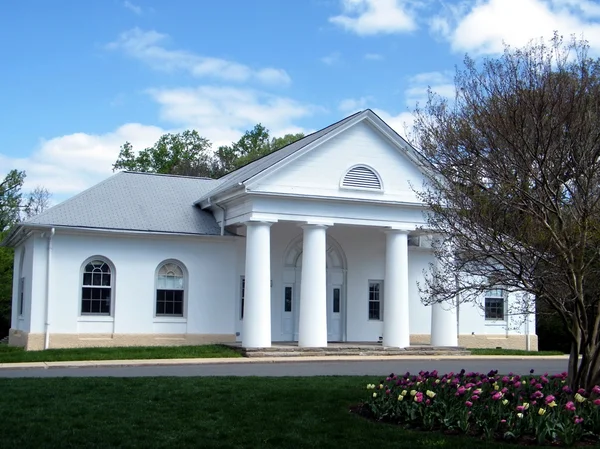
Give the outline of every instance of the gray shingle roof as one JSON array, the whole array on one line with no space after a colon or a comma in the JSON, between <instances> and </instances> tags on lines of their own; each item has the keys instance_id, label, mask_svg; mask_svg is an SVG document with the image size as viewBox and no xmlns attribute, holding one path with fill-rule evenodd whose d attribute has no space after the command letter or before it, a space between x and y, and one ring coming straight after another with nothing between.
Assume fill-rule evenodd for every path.
<instances>
[{"instance_id":1,"label":"gray shingle roof","mask_svg":"<svg viewBox=\"0 0 600 449\"><path fill-rule=\"evenodd\" d=\"M196 199L196 204L202 201L236 186L255 176L264 170L286 158L329 133L361 115L367 114L370 110L365 110L356 113L337 122L329 126L311 134L278 150L248 164L228 174L217 180L217 184L212 189Z\"/></svg>"},{"instance_id":2,"label":"gray shingle roof","mask_svg":"<svg viewBox=\"0 0 600 449\"><path fill-rule=\"evenodd\" d=\"M220 235L220 228L211 212L202 210L194 205L194 201L213 188L218 181L204 178L200 178L129 172L120 172L24 223L24 225L43 225L155 232L212 235Z\"/></svg>"}]
</instances>

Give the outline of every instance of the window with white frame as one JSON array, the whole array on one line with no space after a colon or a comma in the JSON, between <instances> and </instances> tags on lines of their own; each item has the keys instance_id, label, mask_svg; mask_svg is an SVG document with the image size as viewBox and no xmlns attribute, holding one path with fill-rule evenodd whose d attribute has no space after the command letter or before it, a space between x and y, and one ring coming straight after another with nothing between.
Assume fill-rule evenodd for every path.
<instances>
[{"instance_id":1,"label":"window with white frame","mask_svg":"<svg viewBox=\"0 0 600 449\"><path fill-rule=\"evenodd\" d=\"M491 289L486 292L485 299L484 310L485 308L485 320L506 320L506 314L505 307L506 297L504 289Z\"/></svg>"},{"instance_id":2,"label":"window with white frame","mask_svg":"<svg viewBox=\"0 0 600 449\"><path fill-rule=\"evenodd\" d=\"M87 262L83 268L81 298L81 314L90 315L110 315L111 311L113 280L113 275L111 267L106 260L100 258L96 258Z\"/></svg>"},{"instance_id":3,"label":"window with white frame","mask_svg":"<svg viewBox=\"0 0 600 449\"><path fill-rule=\"evenodd\" d=\"M240 281L240 319L244 319L244 310L245 290L245 276L241 276Z\"/></svg>"},{"instance_id":4,"label":"window with white frame","mask_svg":"<svg viewBox=\"0 0 600 449\"><path fill-rule=\"evenodd\" d=\"M184 314L184 302L185 286L184 271L178 263L174 262L166 262L160 266L157 273L156 288L156 316L175 316L182 317Z\"/></svg>"},{"instance_id":5,"label":"window with white frame","mask_svg":"<svg viewBox=\"0 0 600 449\"><path fill-rule=\"evenodd\" d=\"M383 316L383 281L379 280L369 280L368 299L368 320L382 320Z\"/></svg>"}]
</instances>

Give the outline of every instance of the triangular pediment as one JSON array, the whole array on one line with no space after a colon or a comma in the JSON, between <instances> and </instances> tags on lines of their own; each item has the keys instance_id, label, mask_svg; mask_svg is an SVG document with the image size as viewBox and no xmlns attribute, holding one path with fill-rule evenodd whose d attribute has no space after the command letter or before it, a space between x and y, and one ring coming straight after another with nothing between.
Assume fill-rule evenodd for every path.
<instances>
[{"instance_id":1,"label":"triangular pediment","mask_svg":"<svg viewBox=\"0 0 600 449\"><path fill-rule=\"evenodd\" d=\"M346 199L355 199L390 202L420 203L414 190L422 186L426 179L423 167L414 149L379 118L372 113L366 114L310 146L297 152L276 166L271 167L245 182L247 191L257 193L309 196Z\"/></svg>"}]
</instances>

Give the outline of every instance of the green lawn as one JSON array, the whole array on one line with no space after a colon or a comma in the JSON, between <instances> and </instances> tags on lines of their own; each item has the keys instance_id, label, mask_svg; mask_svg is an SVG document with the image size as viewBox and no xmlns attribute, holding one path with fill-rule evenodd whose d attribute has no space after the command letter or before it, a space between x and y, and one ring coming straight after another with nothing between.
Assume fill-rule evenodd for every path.
<instances>
[{"instance_id":1,"label":"green lawn","mask_svg":"<svg viewBox=\"0 0 600 449\"><path fill-rule=\"evenodd\" d=\"M25 351L21 348L4 345L0 345L0 363L35 362L66 361L101 360L161 359L188 358L212 358L241 357L240 353L229 347L222 345L177 346L165 347L133 347L111 348L85 348L63 349L51 349L43 351Z\"/></svg>"},{"instance_id":2,"label":"green lawn","mask_svg":"<svg viewBox=\"0 0 600 449\"><path fill-rule=\"evenodd\" d=\"M488 349L468 348L472 355L480 355L503 356L546 356L565 355L562 351L528 351L522 350L500 349Z\"/></svg>"},{"instance_id":3,"label":"green lawn","mask_svg":"<svg viewBox=\"0 0 600 449\"><path fill-rule=\"evenodd\" d=\"M406 431L396 426L372 422L349 412L349 408L367 395L366 384L378 380L371 377L262 378L231 378L95 378L15 379L0 379L0 442L1 447L72 448L319 448L474 448L511 448L515 446L435 433Z\"/></svg>"}]
</instances>

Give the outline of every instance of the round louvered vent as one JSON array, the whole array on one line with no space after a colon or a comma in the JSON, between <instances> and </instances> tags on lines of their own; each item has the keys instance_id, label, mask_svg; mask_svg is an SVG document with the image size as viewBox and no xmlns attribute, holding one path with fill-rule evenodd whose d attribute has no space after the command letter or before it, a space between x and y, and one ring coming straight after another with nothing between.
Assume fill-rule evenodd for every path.
<instances>
[{"instance_id":1,"label":"round louvered vent","mask_svg":"<svg viewBox=\"0 0 600 449\"><path fill-rule=\"evenodd\" d=\"M381 181L378 175L371 169L365 166L357 166L350 169L343 178L342 187L380 190L382 189Z\"/></svg>"}]
</instances>

